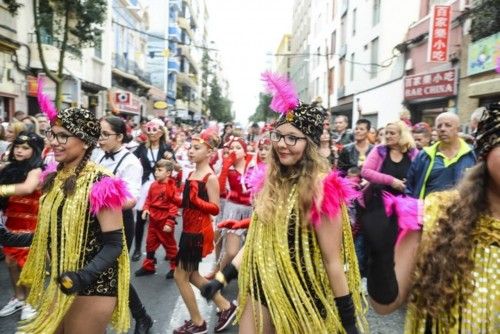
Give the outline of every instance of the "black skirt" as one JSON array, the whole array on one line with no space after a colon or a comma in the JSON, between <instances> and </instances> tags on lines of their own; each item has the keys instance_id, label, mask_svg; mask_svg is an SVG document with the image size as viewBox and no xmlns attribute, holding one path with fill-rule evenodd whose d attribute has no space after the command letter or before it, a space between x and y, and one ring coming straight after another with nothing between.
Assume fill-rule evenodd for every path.
<instances>
[{"instance_id":1,"label":"black skirt","mask_svg":"<svg viewBox=\"0 0 500 334\"><path fill-rule=\"evenodd\" d=\"M202 259L203 241L203 234L182 232L181 237L179 243L179 247L176 259L176 265L188 272L198 271L198 266Z\"/></svg>"}]
</instances>

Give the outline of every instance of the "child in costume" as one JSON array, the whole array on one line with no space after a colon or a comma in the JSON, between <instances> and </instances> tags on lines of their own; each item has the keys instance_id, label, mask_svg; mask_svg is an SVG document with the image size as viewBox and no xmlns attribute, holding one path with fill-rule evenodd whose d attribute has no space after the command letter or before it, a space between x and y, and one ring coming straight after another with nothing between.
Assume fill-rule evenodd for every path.
<instances>
[{"instance_id":1,"label":"child in costume","mask_svg":"<svg viewBox=\"0 0 500 334\"><path fill-rule=\"evenodd\" d=\"M177 246L174 235L175 221L178 209L181 204L181 199L177 197L177 192L176 181L172 176L175 166L173 162L162 159L156 163L155 170L155 175L156 181L151 184L142 213L144 219L149 218L149 223L146 244L146 249L147 255L140 269L136 271L135 275L138 276L150 275L156 272L156 263L155 252L161 244L165 248L167 256L170 262L170 270L165 277L172 280L176 266Z\"/></svg>"},{"instance_id":2,"label":"child in costume","mask_svg":"<svg viewBox=\"0 0 500 334\"><path fill-rule=\"evenodd\" d=\"M328 161L319 154L318 148L325 115L320 108L302 103L287 78L265 72L263 77L274 96L270 107L281 113L270 136L273 145L262 189L256 191L255 206L244 247L227 267L202 289L202 294L209 299L221 288L238 275L239 297L238 319L241 332L275 333L358 333L358 329L366 326L360 291L360 277L355 254L347 208L348 202L356 195L346 181L340 178L336 172L330 172Z\"/></svg>"},{"instance_id":3,"label":"child in costume","mask_svg":"<svg viewBox=\"0 0 500 334\"><path fill-rule=\"evenodd\" d=\"M500 237L500 196L498 192L500 185L500 105L496 104L485 111L479 123L476 135L476 151L479 162L468 171L455 189L431 194L425 200L422 217L407 217L407 221L412 219L418 222L423 218L423 231L411 232L396 242L396 236L392 237L391 243L381 242L378 231L382 233L393 230L393 226L385 226L374 220L368 230L367 239L371 247L376 249L378 255L370 265L376 284L368 284L373 306L378 313L386 314L396 309L409 298L408 309L405 326L405 333L455 334L462 333L496 333L500 327L500 305L498 295L500 288L498 282L500 263L499 241ZM395 247L393 259L384 259L389 247Z\"/></svg>"},{"instance_id":4,"label":"child in costume","mask_svg":"<svg viewBox=\"0 0 500 334\"><path fill-rule=\"evenodd\" d=\"M36 228L40 193L39 189L39 181L42 170L42 162L41 155L44 145L43 139L35 133L21 132L12 143L12 149L9 154L7 166L0 171L0 184L5 186L6 191L0 193L0 205L6 219L6 227L14 232L20 233L24 232L33 233ZM26 261L29 251L29 247L5 247L4 252L15 295L0 311L0 317L8 316L22 309L21 321L33 315L33 310L29 305L25 305L24 301L29 293L26 287L16 285L20 272Z\"/></svg>"},{"instance_id":5,"label":"child in costume","mask_svg":"<svg viewBox=\"0 0 500 334\"><path fill-rule=\"evenodd\" d=\"M191 283L199 289L208 282L198 271L198 266L202 259L214 250L214 234L211 216L217 215L219 211L219 188L217 179L209 165L209 157L217 148L219 140L216 134L209 130L205 130L192 138L192 145L189 151L189 156L196 166L195 170L186 181L183 194L182 207L183 229L180 240L174 277L180 293L192 318L175 330L174 334L195 333L207 333L207 324L200 314ZM215 330L217 332L221 331L229 325L236 313L236 307L234 303L228 301L219 294L215 294L214 300L220 311Z\"/></svg>"},{"instance_id":6,"label":"child in costume","mask_svg":"<svg viewBox=\"0 0 500 334\"><path fill-rule=\"evenodd\" d=\"M247 175L253 170L252 157L247 154L247 144L243 138L230 136L228 144L230 152L229 156L224 159L222 169L219 178L219 188L227 190L226 200L222 214L221 220L240 220L250 217L252 211L250 190L247 181ZM246 233L246 229L224 229L222 233L224 247L223 256L220 262L222 268L229 264L241 247Z\"/></svg>"},{"instance_id":7,"label":"child in costume","mask_svg":"<svg viewBox=\"0 0 500 334\"><path fill-rule=\"evenodd\" d=\"M18 330L23 333L80 333L103 334L110 321L117 332L126 332L129 327L128 295L129 289L129 262L122 225L122 207L129 195L123 181L111 177L109 172L89 160L100 134L100 125L92 112L79 108L69 108L57 113L51 113L51 130L46 133L59 163L57 171L46 175L40 202L37 228L34 234L27 233L17 234L0 229L0 242L7 246L32 246L18 283L29 286L31 290L27 300L36 310L36 316L27 322L22 322ZM50 258L50 267L47 266L47 252Z\"/></svg>"}]
</instances>

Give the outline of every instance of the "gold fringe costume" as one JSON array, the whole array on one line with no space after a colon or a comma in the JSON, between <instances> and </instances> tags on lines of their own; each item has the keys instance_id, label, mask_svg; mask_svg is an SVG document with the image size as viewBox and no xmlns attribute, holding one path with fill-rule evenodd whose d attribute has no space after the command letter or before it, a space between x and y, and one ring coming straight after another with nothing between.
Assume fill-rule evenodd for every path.
<instances>
[{"instance_id":1,"label":"gold fringe costume","mask_svg":"<svg viewBox=\"0 0 500 334\"><path fill-rule=\"evenodd\" d=\"M304 227L300 220L298 194L294 185L286 202L277 207L274 221L270 223L262 223L254 213L248 232L243 258L238 277L240 295L237 319L241 318L245 305L250 297L259 304L254 303L254 315L260 315L256 305L262 304L268 308L276 333L331 333L344 332L334 301L334 296L323 263L321 252L314 229L311 225ZM362 331L367 330L367 323L365 319L366 303L360 291L360 277L346 205L341 206L343 238L342 255L350 293L351 292L356 311L358 326ZM258 332L263 333L263 324L256 319L254 324L259 324Z\"/></svg>"},{"instance_id":2,"label":"gold fringe costume","mask_svg":"<svg viewBox=\"0 0 500 334\"><path fill-rule=\"evenodd\" d=\"M500 220L482 214L472 236L476 240L470 255L475 264L472 274L474 278L474 290L467 300L461 300L453 309L451 314L456 320L451 328L447 319L450 315L446 314L439 318L433 318L429 333L436 334L457 334L462 333L473 334L500 333L500 287L498 283L500 276L500 253L499 249L500 235ZM429 237L435 231L438 218L442 216L445 210L457 193L449 191L430 195L426 198L423 233L421 247L429 247ZM413 334L426 333L427 316L417 317L414 305L409 304L406 318L405 329L405 334Z\"/></svg>"},{"instance_id":3,"label":"gold fringe costume","mask_svg":"<svg viewBox=\"0 0 500 334\"><path fill-rule=\"evenodd\" d=\"M52 189L40 198L39 220L26 264L21 274L18 284L32 287L27 300L37 311L36 317L31 320L21 322L18 331L31 334L42 333L46 334L55 332L75 299L74 295L68 296L61 291L56 280L60 273L68 271L77 271L87 264L101 247L98 237L100 229L96 216L90 213L89 197L93 184L103 177L110 176L109 172L89 161L78 177L74 194L66 197L62 190L63 183L74 171L61 171L57 174ZM112 295L117 296L117 302L112 317L112 325L117 332L126 332L130 324L128 302L130 272L127 248L123 236L123 250L115 265L100 275L97 281L79 295ZM46 280L47 263L46 259L47 251L50 257L50 278Z\"/></svg>"}]
</instances>

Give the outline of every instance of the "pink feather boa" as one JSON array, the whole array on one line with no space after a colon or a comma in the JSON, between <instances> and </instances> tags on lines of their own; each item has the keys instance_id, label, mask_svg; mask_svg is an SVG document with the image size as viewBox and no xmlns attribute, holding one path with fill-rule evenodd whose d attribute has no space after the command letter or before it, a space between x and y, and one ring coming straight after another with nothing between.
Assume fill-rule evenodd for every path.
<instances>
[{"instance_id":1,"label":"pink feather boa","mask_svg":"<svg viewBox=\"0 0 500 334\"><path fill-rule=\"evenodd\" d=\"M396 244L398 244L407 233L411 231L418 231L422 229L423 221L423 202L422 200L402 195L395 196L389 193L384 191L383 196L384 207L388 217L396 213L399 230Z\"/></svg>"},{"instance_id":2,"label":"pink feather boa","mask_svg":"<svg viewBox=\"0 0 500 334\"><path fill-rule=\"evenodd\" d=\"M259 163L261 164L257 164L247 175L246 178L246 182L248 185L250 189L249 189L253 197L263 189L265 183L265 179L267 171L267 165L264 163Z\"/></svg>"},{"instance_id":3,"label":"pink feather boa","mask_svg":"<svg viewBox=\"0 0 500 334\"><path fill-rule=\"evenodd\" d=\"M122 208L126 201L126 199L132 197L127 189L126 183L122 179L113 177L105 177L93 184L90 194L90 209L92 214L96 214L103 209L117 209Z\"/></svg>"},{"instance_id":4,"label":"pink feather boa","mask_svg":"<svg viewBox=\"0 0 500 334\"><path fill-rule=\"evenodd\" d=\"M321 223L321 216L323 215L331 219L339 214L342 205L347 205L360 196L360 192L354 189L350 181L340 176L340 174L336 171L332 171L323 181L323 198L320 206L314 203L311 212L311 224L316 227Z\"/></svg>"},{"instance_id":5,"label":"pink feather boa","mask_svg":"<svg viewBox=\"0 0 500 334\"><path fill-rule=\"evenodd\" d=\"M42 184L44 183L47 176L52 173L56 172L57 170L58 163L56 162L52 162L48 164L47 164L45 168L42 172L40 176L40 184Z\"/></svg>"}]
</instances>

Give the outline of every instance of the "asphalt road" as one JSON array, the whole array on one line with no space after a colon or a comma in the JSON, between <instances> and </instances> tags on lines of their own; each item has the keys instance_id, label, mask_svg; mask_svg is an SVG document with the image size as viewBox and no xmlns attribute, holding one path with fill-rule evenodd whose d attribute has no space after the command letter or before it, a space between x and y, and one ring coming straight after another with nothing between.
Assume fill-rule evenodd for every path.
<instances>
[{"instance_id":1,"label":"asphalt road","mask_svg":"<svg viewBox=\"0 0 500 334\"><path fill-rule=\"evenodd\" d=\"M185 320L189 319L188 313L176 286L174 280L166 280L165 275L168 271L168 262L160 260L156 274L151 276L139 277L132 276L132 282L139 294L149 313L155 321L151 334L171 334L173 329L183 324ZM403 332L404 311L398 311L388 316L379 316L370 310L367 315L371 333L378 334L397 334ZM0 262L0 308L7 303L12 294L8 273L4 262ZM201 312L209 325L209 333L213 333L213 328L216 322L216 311L213 303L207 304L195 289ZM0 334L6 334L15 333L16 324L19 319L20 311L10 316L0 319ZM237 282L232 282L224 291L224 295L229 299L236 299L237 293ZM200 266L200 273L208 273L214 260L213 256L207 258ZM237 325L228 329L223 333L238 333ZM139 268L141 262L132 262L132 273ZM157 258L162 259L164 255L164 251L160 249ZM133 334L133 329L128 332ZM108 333L112 333L111 329Z\"/></svg>"}]
</instances>

